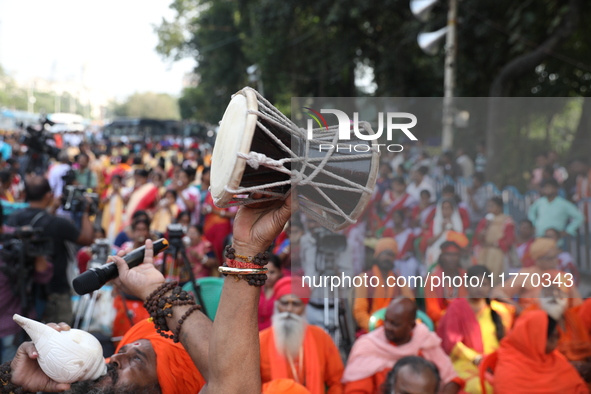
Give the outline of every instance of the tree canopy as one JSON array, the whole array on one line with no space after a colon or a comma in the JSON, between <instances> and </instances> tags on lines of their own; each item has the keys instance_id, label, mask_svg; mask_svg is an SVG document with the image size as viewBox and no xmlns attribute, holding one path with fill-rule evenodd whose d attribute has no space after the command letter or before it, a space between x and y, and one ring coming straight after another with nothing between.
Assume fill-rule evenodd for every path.
<instances>
[{"instance_id":1,"label":"tree canopy","mask_svg":"<svg viewBox=\"0 0 591 394\"><path fill-rule=\"evenodd\" d=\"M411 15L408 0L359 1L349 0L287 0L279 2L268 0L173 0L171 6L176 16L171 20L163 20L155 29L159 37L158 52L168 58L193 57L196 61L195 72L201 82L195 87L185 89L180 100L181 116L215 123L219 121L232 93L250 84L246 68L253 64L258 65L267 98L285 113L289 115L290 97L333 96L345 97L371 94L382 97L441 97L443 93L443 49L435 56L426 56L418 46L415 38L420 31L433 31L446 25L446 2L441 2L433 9L431 18L423 24ZM497 1L464 0L459 3L456 95L466 97L506 96L525 97L587 97L591 92L591 59L590 42L591 26L579 18L591 13L591 3L580 0ZM470 148L485 140L483 130L471 128L455 144ZM356 76L363 70L373 70L375 91L369 93L356 85ZM502 139L494 125L489 125L487 142L499 152L495 138ZM500 164L493 161L489 174L496 173ZM585 130L576 134L576 138L588 138ZM581 145L573 142L571 148ZM440 130L433 130L435 137Z\"/></svg>"},{"instance_id":2,"label":"tree canopy","mask_svg":"<svg viewBox=\"0 0 591 394\"><path fill-rule=\"evenodd\" d=\"M156 119L171 119L175 120L180 118L179 108L177 99L167 94L147 92L145 93L135 93L127 98L123 104L116 105L113 112L115 116L136 117L144 117Z\"/></svg>"}]
</instances>

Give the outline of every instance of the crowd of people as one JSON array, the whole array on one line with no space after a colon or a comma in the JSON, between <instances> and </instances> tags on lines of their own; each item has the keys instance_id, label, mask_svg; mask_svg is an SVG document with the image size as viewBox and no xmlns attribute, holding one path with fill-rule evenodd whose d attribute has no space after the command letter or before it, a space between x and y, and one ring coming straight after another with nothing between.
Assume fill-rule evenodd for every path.
<instances>
[{"instance_id":1,"label":"crowd of people","mask_svg":"<svg viewBox=\"0 0 591 394\"><path fill-rule=\"evenodd\" d=\"M591 300L580 296L588 288L574 258L565 248L564 237L575 236L585 218L572 202L589 197L591 171L583 160L574 160L567 170L559 164L554 151L540 156L530 184L542 195L529 209L528 218L515 223L499 197L489 199L484 191L486 159L482 145L473 159L462 150L432 159L420 145L408 145L401 154L382 154L377 182L371 201L358 222L344 231L348 247L338 259L339 270L351 275L375 277L380 285L404 276L406 286L363 286L353 289L351 311L356 328L354 345L346 355L323 325L323 294L301 284L303 276L319 276L314 263L319 223L294 212L268 242L267 278L258 295L258 305L244 306L254 293L244 297L239 288L224 289L213 325L203 313L189 315L179 344L158 336L144 303L151 293L121 281L112 292L113 318L110 336L118 340L117 353L110 360L111 385L128 392L196 393L215 379L213 371L236 366L220 359L225 351L234 363L259 362L260 384L267 384L264 393L529 393L587 393L591 385ZM34 258L27 286L30 300L25 310L7 272L0 272L0 294L9 301L0 305L1 362L24 357L22 329L11 320L14 313L27 314L43 321L73 323L71 279L88 268L94 254L90 246L98 239L107 239L113 254L143 246L147 241L170 236L171 225L179 224L191 272L181 260L168 261L157 255L152 261L163 280L187 283L192 278L218 277L227 259L226 245L238 248L245 237L237 232L239 216L245 229L255 224L243 222L247 208L217 208L209 191L212 147L202 141L183 143L164 141L133 146L81 142L78 146L65 146L44 174L24 174L17 159L7 152L0 171L0 190L5 234L27 225L41 228L42 235L52 240L54 251ZM224 346L251 349L252 335L233 339L229 329L247 331L249 310L258 318L258 357L241 359L213 344L225 338ZM438 196L434 179L446 176L468 179L472 185L464 202L450 184ZM65 201L73 189L84 190L78 210L66 209ZM469 278L460 285L444 284L444 276ZM197 338L186 335L189 322L200 328ZM6 139L12 153L21 151L15 139ZM239 312L226 297L230 292L243 308ZM136 352L148 358L134 367ZM74 392L91 392L92 384L80 388ZM467 285L471 278L482 279L477 286ZM137 373L151 377L140 383ZM241 246L254 254L263 250ZM177 323L170 321L167 326L174 332ZM243 323L227 323L234 317ZM410 281L420 276L425 282ZM67 389L56 385L51 390Z\"/></svg>"}]
</instances>

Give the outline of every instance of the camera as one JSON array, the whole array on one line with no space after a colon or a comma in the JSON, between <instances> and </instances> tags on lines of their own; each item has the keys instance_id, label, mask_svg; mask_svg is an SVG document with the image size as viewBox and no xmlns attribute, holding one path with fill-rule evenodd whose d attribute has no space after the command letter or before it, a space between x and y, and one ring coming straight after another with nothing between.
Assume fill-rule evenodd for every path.
<instances>
[{"instance_id":1,"label":"camera","mask_svg":"<svg viewBox=\"0 0 591 394\"><path fill-rule=\"evenodd\" d=\"M337 262L340 255L346 251L347 245L347 240L345 236L341 234L333 232L323 227L319 227L312 230L312 235L316 242L316 258L315 267L317 272L323 274L338 272L338 266Z\"/></svg>"},{"instance_id":2,"label":"camera","mask_svg":"<svg viewBox=\"0 0 591 394\"><path fill-rule=\"evenodd\" d=\"M53 244L50 238L40 236L43 230L40 228L33 228L29 226L25 226L15 229L14 233L4 234L0 237L0 241L2 241L2 246L0 250L0 256L3 261L17 261L21 255L33 258L39 256L48 255L53 252Z\"/></svg>"},{"instance_id":3,"label":"camera","mask_svg":"<svg viewBox=\"0 0 591 394\"><path fill-rule=\"evenodd\" d=\"M55 124L47 119L41 119L41 129L37 129L29 125L26 129L27 134L23 136L21 143L27 146L32 153L42 154L46 154L53 158L57 158L58 154L60 153L60 149L47 143L48 140L52 140L53 138L50 133L45 130L46 125L51 126Z\"/></svg>"},{"instance_id":4,"label":"camera","mask_svg":"<svg viewBox=\"0 0 591 394\"><path fill-rule=\"evenodd\" d=\"M13 294L20 295L22 307L26 309L30 304L30 292L34 271L34 259L39 256L51 255L53 252L53 243L50 238L41 236L42 228L33 228L29 226L25 226L16 229L13 233L4 234L0 236L1 247L0 252L0 270L10 281Z\"/></svg>"},{"instance_id":5,"label":"camera","mask_svg":"<svg viewBox=\"0 0 591 394\"><path fill-rule=\"evenodd\" d=\"M97 193L88 193L86 188L81 186L65 185L63 191L61 198L62 206L65 211L69 211L75 213L83 212L86 208L86 204L90 204L89 210L88 212L90 216L95 215L98 211L99 201L99 197ZM87 200L88 197L90 201Z\"/></svg>"},{"instance_id":6,"label":"camera","mask_svg":"<svg viewBox=\"0 0 591 394\"><path fill-rule=\"evenodd\" d=\"M53 136L46 130L46 127L55 124L47 119L41 119L41 127L36 127L28 126L25 130L19 142L28 147L25 163L21 165L23 173L21 175L30 173L43 174L47 171L49 158L56 158L60 152L58 148L48 142L53 140Z\"/></svg>"},{"instance_id":7,"label":"camera","mask_svg":"<svg viewBox=\"0 0 591 394\"><path fill-rule=\"evenodd\" d=\"M64 185L73 185L76 181L76 172L72 169L68 169L65 174L61 177L64 183Z\"/></svg>"},{"instance_id":8,"label":"camera","mask_svg":"<svg viewBox=\"0 0 591 394\"><path fill-rule=\"evenodd\" d=\"M183 245L183 238L188 230L185 227L178 223L176 224L170 224L167 228L168 234L168 238L170 243L172 247L181 248Z\"/></svg>"},{"instance_id":9,"label":"camera","mask_svg":"<svg viewBox=\"0 0 591 394\"><path fill-rule=\"evenodd\" d=\"M90 248L92 256L91 260L88 263L88 269L104 265L106 263L111 251L111 247L109 239L96 239Z\"/></svg>"},{"instance_id":10,"label":"camera","mask_svg":"<svg viewBox=\"0 0 591 394\"><path fill-rule=\"evenodd\" d=\"M345 236L341 234L333 232L323 227L320 227L313 230L313 235L316 240L317 253L321 253L327 255L336 255L342 253L346 250L347 246L347 240Z\"/></svg>"}]
</instances>

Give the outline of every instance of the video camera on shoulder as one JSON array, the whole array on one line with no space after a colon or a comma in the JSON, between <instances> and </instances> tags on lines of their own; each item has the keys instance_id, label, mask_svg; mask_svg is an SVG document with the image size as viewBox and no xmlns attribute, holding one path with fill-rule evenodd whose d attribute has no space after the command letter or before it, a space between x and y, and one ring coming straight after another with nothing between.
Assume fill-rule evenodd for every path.
<instances>
[{"instance_id":1,"label":"video camera on shoulder","mask_svg":"<svg viewBox=\"0 0 591 394\"><path fill-rule=\"evenodd\" d=\"M0 252L0 272L8 278L12 293L20 299L21 307L23 311L28 311L33 303L33 297L32 288L35 266L35 261L37 257L51 255L53 254L53 241L48 237L42 237L43 229L29 226L24 226L16 229L11 233L5 233L0 236L1 247Z\"/></svg>"},{"instance_id":2,"label":"video camera on shoulder","mask_svg":"<svg viewBox=\"0 0 591 394\"><path fill-rule=\"evenodd\" d=\"M70 168L69 170L65 172L63 176L61 177L64 183L64 185L68 186L69 185L74 185L74 184L76 181L76 172L72 169Z\"/></svg>"},{"instance_id":3,"label":"video camera on shoulder","mask_svg":"<svg viewBox=\"0 0 591 394\"><path fill-rule=\"evenodd\" d=\"M86 208L86 204L90 204L89 211L89 215L95 215L98 211L99 201L99 197L97 193L91 193L87 192L87 189L82 186L66 185L63 190L61 198L63 210L75 213L84 212Z\"/></svg>"},{"instance_id":4,"label":"video camera on shoulder","mask_svg":"<svg viewBox=\"0 0 591 394\"><path fill-rule=\"evenodd\" d=\"M2 234L0 238L1 245L0 256L4 262L24 261L26 262L36 257L53 254L53 243L49 237L41 237L43 230L40 228L33 228L29 226L24 226L16 228L14 232Z\"/></svg>"},{"instance_id":5,"label":"video camera on shoulder","mask_svg":"<svg viewBox=\"0 0 591 394\"><path fill-rule=\"evenodd\" d=\"M30 126L26 127L26 133L20 142L25 145L30 149L32 153L37 153L46 154L53 158L57 158L58 154L60 153L60 149L47 143L48 140L52 140L53 136L46 130L47 127L56 124L45 118L41 120L41 127L40 129Z\"/></svg>"}]
</instances>

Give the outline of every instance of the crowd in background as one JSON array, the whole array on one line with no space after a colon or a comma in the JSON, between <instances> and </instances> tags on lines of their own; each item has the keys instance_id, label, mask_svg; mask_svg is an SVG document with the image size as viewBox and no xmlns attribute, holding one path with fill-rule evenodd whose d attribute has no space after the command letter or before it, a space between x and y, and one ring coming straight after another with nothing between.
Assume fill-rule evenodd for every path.
<instances>
[{"instance_id":1,"label":"crowd in background","mask_svg":"<svg viewBox=\"0 0 591 394\"><path fill-rule=\"evenodd\" d=\"M583 159L572 160L565 168L552 150L538 156L528 184L542 195L529 209L527 219L516 222L506 214L502 198L489 198L484 189L485 149L481 144L473 157L461 149L434 158L418 143L397 154L383 154L372 200L359 221L346 230L348 272L378 278L382 284L389 277L425 277L459 276L496 278L480 287L416 286L357 288L351 310L356 326L357 339L344 365L339 349L327 333L313 324L314 294L291 294L291 281L307 273L306 241L314 237L316 222L295 216L275 243L259 305L259 328L261 332L261 374L264 382L284 376L303 384L311 393L377 393L391 385L388 375L398 360L417 355L428 363L422 366L415 360L417 371L435 370L430 384L443 392L479 393L494 386L496 393L527 392L526 386L552 387L549 392L587 392L591 379L591 303L580 296L589 290L574 258L564 247L564 237L575 235L585 218L572 202L591 197L591 170ZM224 247L231 243L232 221L238 208L216 208L209 190L212 146L198 139L171 139L129 145L68 137L57 143L62 152L39 178L25 173L21 167L26 153L13 137L6 137L1 146L0 192L6 232L35 218L34 212L21 221L15 219L23 209L41 207L62 220L53 231L74 245L72 254L57 249L60 259L37 262L35 285L46 290L35 293L35 307L39 319L72 321L71 290L66 279L73 272L84 272L93 256L89 246L98 239L108 239L112 251L140 247L149 238L168 237L170 224L180 224L191 272L195 279L220 276L216 268L224 262ZM114 313L110 335L119 338L133 325L149 316L140 301L116 289L112 299ZM63 195L68 185L80 186L98 197L98 210L75 213L64 209ZM7 319L14 311L15 305L0 315L0 335L3 339L3 361L11 358L9 351L17 342L17 329ZM550 274L552 285L521 283L499 287L498 278L513 273ZM187 282L190 277L182 261L156 260L169 279ZM471 186L466 200L461 199L452 185L437 191L435 180L444 177L468 180Z\"/></svg>"}]
</instances>

